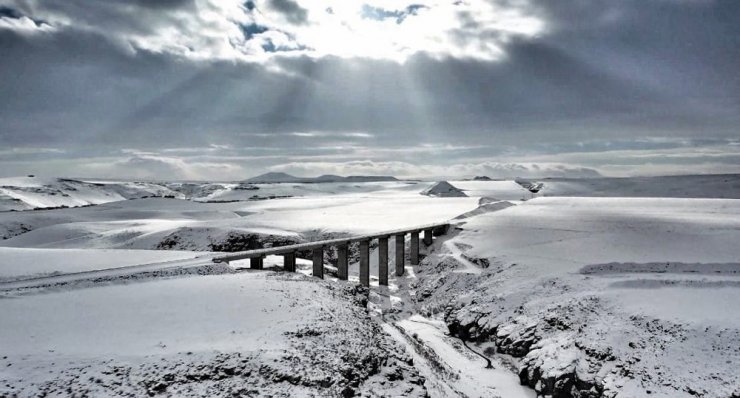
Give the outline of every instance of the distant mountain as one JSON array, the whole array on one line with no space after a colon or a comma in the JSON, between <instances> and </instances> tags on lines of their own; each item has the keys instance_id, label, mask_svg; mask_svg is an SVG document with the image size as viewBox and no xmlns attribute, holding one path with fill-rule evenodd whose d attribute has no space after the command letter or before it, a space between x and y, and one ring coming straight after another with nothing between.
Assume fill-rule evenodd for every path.
<instances>
[{"instance_id":1,"label":"distant mountain","mask_svg":"<svg viewBox=\"0 0 740 398\"><path fill-rule=\"evenodd\" d=\"M278 172L269 172L264 174L254 177L247 179L246 182L251 183L289 183L302 182L303 178L296 177L286 173Z\"/></svg>"},{"instance_id":2,"label":"distant mountain","mask_svg":"<svg viewBox=\"0 0 740 398\"><path fill-rule=\"evenodd\" d=\"M584 167L576 167L559 164L516 163L492 163L488 162L482 168L483 174L478 175L496 179L531 178L545 178L549 177L562 178L597 178L602 176L597 170Z\"/></svg>"},{"instance_id":3,"label":"distant mountain","mask_svg":"<svg viewBox=\"0 0 740 398\"><path fill-rule=\"evenodd\" d=\"M342 180L344 177L336 175L321 175L321 176L314 178L315 182L333 182Z\"/></svg>"},{"instance_id":4,"label":"distant mountain","mask_svg":"<svg viewBox=\"0 0 740 398\"><path fill-rule=\"evenodd\" d=\"M341 181L348 182L368 182L391 181L398 181L398 179L392 176L348 176L342 178L345 178Z\"/></svg>"},{"instance_id":5,"label":"distant mountain","mask_svg":"<svg viewBox=\"0 0 740 398\"><path fill-rule=\"evenodd\" d=\"M258 176L247 179L245 182L255 184L284 183L319 183L342 182L368 182L391 181L397 181L396 177L388 176L352 176L324 175L317 177L297 177L286 173L278 172L269 172Z\"/></svg>"}]
</instances>

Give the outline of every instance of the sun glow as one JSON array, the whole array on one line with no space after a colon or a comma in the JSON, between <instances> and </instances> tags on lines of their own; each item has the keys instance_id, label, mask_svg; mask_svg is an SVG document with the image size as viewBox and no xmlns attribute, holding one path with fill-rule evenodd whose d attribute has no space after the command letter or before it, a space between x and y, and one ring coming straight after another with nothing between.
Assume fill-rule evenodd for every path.
<instances>
[{"instance_id":1,"label":"sun glow","mask_svg":"<svg viewBox=\"0 0 740 398\"><path fill-rule=\"evenodd\" d=\"M381 0L373 2L338 0L304 3L306 19L298 23L288 23L283 13L271 9L269 3L255 3L253 9L246 11L251 22L265 31L250 36L245 42L245 54L258 56L262 54L298 54L314 56L364 57L378 59L386 59L402 62L414 53L423 52L435 57L445 57L474 58L492 60L500 59L503 54L503 46L512 38L518 36L532 36L541 33L544 27L543 22L526 3L511 3L504 5L479 0L461 1L394 2Z\"/></svg>"}]
</instances>

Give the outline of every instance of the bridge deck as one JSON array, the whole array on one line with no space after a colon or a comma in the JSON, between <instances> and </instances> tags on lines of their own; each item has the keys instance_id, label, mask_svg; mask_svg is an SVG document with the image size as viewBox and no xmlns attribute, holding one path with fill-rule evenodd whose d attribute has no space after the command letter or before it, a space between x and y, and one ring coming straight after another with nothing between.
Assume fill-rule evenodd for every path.
<instances>
[{"instance_id":1,"label":"bridge deck","mask_svg":"<svg viewBox=\"0 0 740 398\"><path fill-rule=\"evenodd\" d=\"M440 228L448 228L450 224L449 222L422 225L415 227L362 235L351 237L326 240L268 248L237 252L226 255L213 257L213 262L227 262L252 258L260 258L269 255L276 255L292 253L298 251L310 250L326 246L337 246L346 244L399 235L427 230L432 230Z\"/></svg>"}]
</instances>

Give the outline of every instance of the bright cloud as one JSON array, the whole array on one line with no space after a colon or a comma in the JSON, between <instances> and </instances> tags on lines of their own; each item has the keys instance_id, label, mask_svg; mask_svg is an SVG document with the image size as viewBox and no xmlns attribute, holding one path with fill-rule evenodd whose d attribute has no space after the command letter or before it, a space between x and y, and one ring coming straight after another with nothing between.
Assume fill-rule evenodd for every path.
<instances>
[{"instance_id":1,"label":"bright cloud","mask_svg":"<svg viewBox=\"0 0 740 398\"><path fill-rule=\"evenodd\" d=\"M0 16L0 28L23 30L38 30L56 27L72 27L108 35L135 51L141 49L157 53L165 52L196 59L237 59L249 61L265 61L276 55L338 56L344 58L358 57L402 61L421 51L434 57L451 57L495 60L505 56L504 45L516 36L530 37L543 32L544 24L528 1L500 1L474 0L447 1L435 0L407 1L373 0L329 0L318 2L298 2L291 0L210 1L202 0L169 2L165 18L156 3L112 2L96 5L99 15L89 11L85 2L73 0L52 4L37 0L32 0L12 9L18 14Z\"/></svg>"},{"instance_id":2,"label":"bright cloud","mask_svg":"<svg viewBox=\"0 0 740 398\"><path fill-rule=\"evenodd\" d=\"M261 41L260 45L265 52L294 51L317 56L332 55L342 57L363 57L401 61L418 52L423 52L438 57L466 57L484 59L498 59L504 55L503 45L514 36L533 36L543 31L543 23L532 11L532 7L525 2L512 2L506 3L477 0L461 1L390 1L386 0L364 1L331 0L319 2L308 2L297 7L304 7L305 17L298 24L282 9L274 6L275 1L257 2L249 14L253 23L265 30L245 42L245 48L256 53L261 52L252 45Z\"/></svg>"}]
</instances>

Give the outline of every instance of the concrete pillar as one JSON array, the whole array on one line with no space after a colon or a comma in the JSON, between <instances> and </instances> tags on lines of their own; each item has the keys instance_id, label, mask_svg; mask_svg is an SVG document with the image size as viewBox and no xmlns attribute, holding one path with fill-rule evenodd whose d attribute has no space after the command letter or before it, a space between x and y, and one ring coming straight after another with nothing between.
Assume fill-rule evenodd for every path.
<instances>
[{"instance_id":1,"label":"concrete pillar","mask_svg":"<svg viewBox=\"0 0 740 398\"><path fill-rule=\"evenodd\" d=\"M290 252L292 253L287 253L283 254L284 266L284 270L290 272L295 272L296 270L296 259L295 252Z\"/></svg>"},{"instance_id":2,"label":"concrete pillar","mask_svg":"<svg viewBox=\"0 0 740 398\"><path fill-rule=\"evenodd\" d=\"M369 287L369 246L370 240L364 240L360 242L360 283L364 286Z\"/></svg>"},{"instance_id":3,"label":"concrete pillar","mask_svg":"<svg viewBox=\"0 0 740 398\"><path fill-rule=\"evenodd\" d=\"M426 247L432 245L433 239L433 229L427 229L425 230L424 231L423 241Z\"/></svg>"},{"instance_id":4,"label":"concrete pillar","mask_svg":"<svg viewBox=\"0 0 740 398\"><path fill-rule=\"evenodd\" d=\"M313 249L313 276L320 278L323 278L324 269L323 264L323 247L318 247Z\"/></svg>"},{"instance_id":5,"label":"concrete pillar","mask_svg":"<svg viewBox=\"0 0 740 398\"><path fill-rule=\"evenodd\" d=\"M405 269L405 234L399 234L395 236L396 246L395 254L396 272L396 276L403 276Z\"/></svg>"},{"instance_id":6,"label":"concrete pillar","mask_svg":"<svg viewBox=\"0 0 740 398\"><path fill-rule=\"evenodd\" d=\"M378 240L379 245L378 248L379 262L378 260L379 278L379 284L387 286L388 284L388 237L379 237Z\"/></svg>"},{"instance_id":7,"label":"concrete pillar","mask_svg":"<svg viewBox=\"0 0 740 398\"><path fill-rule=\"evenodd\" d=\"M337 246L338 254L337 252L338 257L337 260L338 278L341 280L348 280L348 244L344 243Z\"/></svg>"},{"instance_id":8,"label":"concrete pillar","mask_svg":"<svg viewBox=\"0 0 740 398\"><path fill-rule=\"evenodd\" d=\"M259 270L263 269L263 259L260 255L260 257L254 257L250 258L250 269L255 269Z\"/></svg>"},{"instance_id":9,"label":"concrete pillar","mask_svg":"<svg viewBox=\"0 0 740 398\"><path fill-rule=\"evenodd\" d=\"M415 231L411 232L410 247L410 261L411 265L419 265L419 231Z\"/></svg>"}]
</instances>

